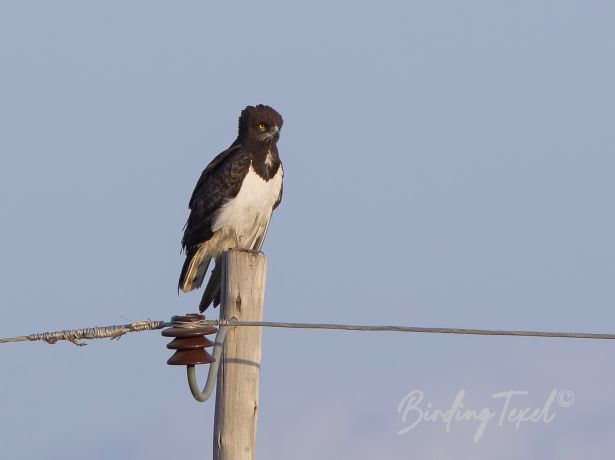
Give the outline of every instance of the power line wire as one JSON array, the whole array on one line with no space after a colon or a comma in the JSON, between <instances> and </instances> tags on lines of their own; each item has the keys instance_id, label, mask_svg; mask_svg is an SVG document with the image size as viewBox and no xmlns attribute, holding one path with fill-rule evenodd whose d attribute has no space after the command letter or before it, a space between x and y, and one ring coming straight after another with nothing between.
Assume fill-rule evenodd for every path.
<instances>
[{"instance_id":1,"label":"power line wire","mask_svg":"<svg viewBox=\"0 0 615 460\"><path fill-rule=\"evenodd\" d=\"M601 333L565 332L478 329L460 328L425 327L385 325L357 325L322 323L300 323L261 321L213 320L204 320L187 323L179 323L147 320L149 321L138 321L128 324L40 333L17 337L0 339L0 343L31 341L43 341L52 344L65 339L77 345L85 345L79 340L100 339L106 338L118 339L127 333L161 329L172 326L179 327L224 326L259 327L306 329L344 330L353 331L382 332L429 333L442 334L480 335L497 336L512 336L577 339L592 339L611 340L615 339L615 334Z\"/></svg>"}]
</instances>

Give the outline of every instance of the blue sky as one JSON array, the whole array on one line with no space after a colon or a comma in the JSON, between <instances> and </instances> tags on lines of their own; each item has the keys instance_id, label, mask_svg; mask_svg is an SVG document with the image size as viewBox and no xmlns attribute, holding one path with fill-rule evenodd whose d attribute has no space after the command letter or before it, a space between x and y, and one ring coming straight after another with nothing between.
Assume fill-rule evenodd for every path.
<instances>
[{"instance_id":1,"label":"blue sky","mask_svg":"<svg viewBox=\"0 0 615 460\"><path fill-rule=\"evenodd\" d=\"M253 2L3 2L0 6L0 210L0 302L3 314L0 336L161 318L197 309L199 294L177 296L176 283L183 259L178 250L189 197L202 168L235 139L238 113L247 104L268 103L286 118L279 146L285 169L284 201L276 212L264 248L269 260L266 320L486 328L614 332L615 184L615 6L608 1ZM264 331L258 458L328 459L419 458L605 458L613 452L613 359L613 343L588 341L283 330ZM33 343L1 345L0 458L15 459L92 458L210 458L214 404L196 404L189 394L183 370L166 366L166 340L155 332L128 335L117 342L98 341L85 347ZM405 394L420 389L433 407L447 409L462 388L467 409L499 408L491 394L513 390L528 391L517 407L542 407L552 389L573 391L573 407L555 406L552 423L489 425L479 443L472 442L476 423L422 423L404 436L398 406Z\"/></svg>"}]
</instances>

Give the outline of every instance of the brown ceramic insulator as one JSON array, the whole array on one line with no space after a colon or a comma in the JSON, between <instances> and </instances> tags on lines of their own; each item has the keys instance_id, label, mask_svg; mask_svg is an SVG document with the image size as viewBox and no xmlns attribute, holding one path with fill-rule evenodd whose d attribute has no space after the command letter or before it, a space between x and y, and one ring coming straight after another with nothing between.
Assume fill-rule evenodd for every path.
<instances>
[{"instance_id":1,"label":"brown ceramic insulator","mask_svg":"<svg viewBox=\"0 0 615 460\"><path fill-rule=\"evenodd\" d=\"M191 328L173 327L163 330L161 334L166 337L191 337L207 335L213 334L217 332L216 327L204 326L205 327Z\"/></svg>"},{"instance_id":2,"label":"brown ceramic insulator","mask_svg":"<svg viewBox=\"0 0 615 460\"><path fill-rule=\"evenodd\" d=\"M171 343L167 344L167 348L172 349L196 349L201 348L212 347L215 343L203 336L195 336L197 337L175 338Z\"/></svg>"},{"instance_id":3,"label":"brown ceramic insulator","mask_svg":"<svg viewBox=\"0 0 615 460\"><path fill-rule=\"evenodd\" d=\"M171 365L185 365L208 364L216 360L203 348L214 346L213 342L203 336L217 333L217 328L210 326L205 326L192 328L175 326L164 330L161 334L166 337L174 337L174 340L167 345L167 348L176 350L175 354L166 362ZM205 319L203 315L195 314L189 314L180 316L173 316L172 322L177 323L191 323Z\"/></svg>"},{"instance_id":4,"label":"brown ceramic insulator","mask_svg":"<svg viewBox=\"0 0 615 460\"><path fill-rule=\"evenodd\" d=\"M172 323L173 322L193 322L200 321L205 319L205 316L201 314L187 314L185 315L176 315L171 318Z\"/></svg>"},{"instance_id":5,"label":"brown ceramic insulator","mask_svg":"<svg viewBox=\"0 0 615 460\"><path fill-rule=\"evenodd\" d=\"M180 350L176 351L172 357L168 359L167 364L172 365L186 365L209 364L216 360L207 352L203 349L194 349L192 350Z\"/></svg>"}]
</instances>

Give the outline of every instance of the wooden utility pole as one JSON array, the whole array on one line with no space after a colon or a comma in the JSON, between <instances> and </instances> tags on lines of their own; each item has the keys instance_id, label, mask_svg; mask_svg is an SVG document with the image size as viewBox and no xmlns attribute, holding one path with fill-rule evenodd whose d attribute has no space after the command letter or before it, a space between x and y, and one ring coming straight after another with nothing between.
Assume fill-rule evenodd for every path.
<instances>
[{"instance_id":1,"label":"wooden utility pole","mask_svg":"<svg viewBox=\"0 0 615 460\"><path fill-rule=\"evenodd\" d=\"M261 341L262 329L258 327L233 327L229 331L225 341L217 382L214 430L213 460L253 460L255 456L256 433L259 398L259 380L261 357ZM237 251L224 253L223 259L220 318L262 322L267 261L265 255Z\"/></svg>"}]
</instances>

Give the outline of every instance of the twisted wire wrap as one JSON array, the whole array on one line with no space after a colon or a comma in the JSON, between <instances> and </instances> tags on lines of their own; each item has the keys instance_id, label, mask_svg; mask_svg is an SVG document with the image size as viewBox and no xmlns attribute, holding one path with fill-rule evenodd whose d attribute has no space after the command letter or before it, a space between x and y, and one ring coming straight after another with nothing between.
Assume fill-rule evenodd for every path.
<instances>
[{"instance_id":1,"label":"twisted wire wrap","mask_svg":"<svg viewBox=\"0 0 615 460\"><path fill-rule=\"evenodd\" d=\"M78 346L82 346L87 345L79 341L86 339L100 339L107 338L116 340L127 333L161 329L168 326L169 323L161 321L151 321L137 321L130 324L67 330L40 333L5 339L0 339L0 343L27 341L44 341L49 344L54 344L59 341L64 340L68 341Z\"/></svg>"}]
</instances>

